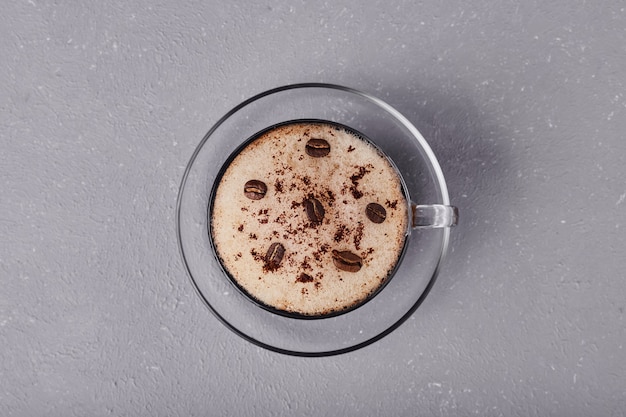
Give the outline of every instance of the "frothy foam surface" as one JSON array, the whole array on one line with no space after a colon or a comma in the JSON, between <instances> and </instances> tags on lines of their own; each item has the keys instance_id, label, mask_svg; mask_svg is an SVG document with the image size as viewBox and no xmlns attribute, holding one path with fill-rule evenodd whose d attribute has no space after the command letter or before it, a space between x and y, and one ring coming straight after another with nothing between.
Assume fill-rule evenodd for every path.
<instances>
[{"instance_id":1,"label":"frothy foam surface","mask_svg":"<svg viewBox=\"0 0 626 417\"><path fill-rule=\"evenodd\" d=\"M404 244L408 221L407 204L396 170L374 146L347 130L331 124L305 122L286 124L265 132L244 148L230 163L217 187L211 215L211 233L220 262L241 289L261 303L278 310L308 316L326 315L353 307L365 300L387 280L398 261Z\"/></svg>"}]
</instances>

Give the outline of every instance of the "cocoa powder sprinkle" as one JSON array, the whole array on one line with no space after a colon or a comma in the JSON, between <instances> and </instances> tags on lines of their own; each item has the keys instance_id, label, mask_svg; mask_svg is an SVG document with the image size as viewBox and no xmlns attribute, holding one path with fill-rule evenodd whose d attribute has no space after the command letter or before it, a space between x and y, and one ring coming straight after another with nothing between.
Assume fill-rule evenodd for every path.
<instances>
[{"instance_id":1,"label":"cocoa powder sprinkle","mask_svg":"<svg viewBox=\"0 0 626 417\"><path fill-rule=\"evenodd\" d=\"M301 273L296 279L297 282L306 283L315 281L314 280L314 278L309 275L305 273Z\"/></svg>"}]
</instances>

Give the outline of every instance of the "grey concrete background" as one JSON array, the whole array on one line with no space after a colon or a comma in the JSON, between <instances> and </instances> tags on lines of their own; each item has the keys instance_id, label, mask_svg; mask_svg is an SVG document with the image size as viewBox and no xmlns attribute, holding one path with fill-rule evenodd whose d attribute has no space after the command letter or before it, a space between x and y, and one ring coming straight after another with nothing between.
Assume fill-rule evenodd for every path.
<instances>
[{"instance_id":1,"label":"grey concrete background","mask_svg":"<svg viewBox=\"0 0 626 417\"><path fill-rule=\"evenodd\" d=\"M620 416L626 413L625 231L626 227L626 3L619 1L382 1L288 2L66 1L22 0L3 3L0 19L0 274L0 416L406 415L563 416ZM275 86L302 81L334 82L379 95L408 116L431 142L447 177L453 203L459 206L463 219L453 234L452 250L436 286L416 315L387 338L360 351L332 358L308 359L281 356L246 343L221 325L200 302L190 284L178 254L174 221L176 195L185 165L198 142L215 121L243 99Z\"/></svg>"}]
</instances>

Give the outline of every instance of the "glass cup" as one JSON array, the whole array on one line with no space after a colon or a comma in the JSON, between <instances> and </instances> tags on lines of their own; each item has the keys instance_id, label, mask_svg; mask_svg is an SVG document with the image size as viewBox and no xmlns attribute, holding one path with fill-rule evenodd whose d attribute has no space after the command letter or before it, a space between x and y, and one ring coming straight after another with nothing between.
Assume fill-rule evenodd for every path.
<instances>
[{"instance_id":1,"label":"glass cup","mask_svg":"<svg viewBox=\"0 0 626 417\"><path fill-rule=\"evenodd\" d=\"M349 88L335 85L310 83L284 86L262 93L243 102L220 119L207 134L196 149L185 171L178 198L177 219L179 246L183 260L195 289L208 308L230 329L243 338L259 346L281 353L302 356L324 356L348 352L368 345L390 333L409 317L423 301L434 283L447 250L450 230L458 221L458 210L450 204L443 173L430 147L415 127L399 112L378 98ZM261 306L237 288L225 272L213 248L210 233L210 207L215 182L219 179L225 162L250 138L269 127L295 120L318 120L346 126L367 138L393 162L399 172L410 205L409 222L404 251L392 277L371 297L356 307L340 314L310 317L285 314Z\"/></svg>"}]
</instances>

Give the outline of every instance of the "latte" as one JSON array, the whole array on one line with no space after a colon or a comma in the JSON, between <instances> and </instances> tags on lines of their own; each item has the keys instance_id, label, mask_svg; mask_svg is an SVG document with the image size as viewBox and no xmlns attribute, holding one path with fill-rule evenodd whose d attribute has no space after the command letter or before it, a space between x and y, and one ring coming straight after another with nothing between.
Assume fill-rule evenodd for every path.
<instances>
[{"instance_id":1,"label":"latte","mask_svg":"<svg viewBox=\"0 0 626 417\"><path fill-rule=\"evenodd\" d=\"M210 216L210 234L218 257L227 274L244 293L268 309L290 315L316 317L331 315L356 307L374 295L391 276L402 254L407 231L408 205L397 170L378 149L351 129L329 122L287 122L262 132L248 142L228 163L214 190Z\"/></svg>"}]
</instances>

